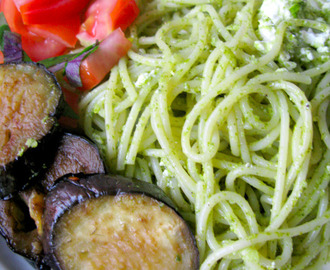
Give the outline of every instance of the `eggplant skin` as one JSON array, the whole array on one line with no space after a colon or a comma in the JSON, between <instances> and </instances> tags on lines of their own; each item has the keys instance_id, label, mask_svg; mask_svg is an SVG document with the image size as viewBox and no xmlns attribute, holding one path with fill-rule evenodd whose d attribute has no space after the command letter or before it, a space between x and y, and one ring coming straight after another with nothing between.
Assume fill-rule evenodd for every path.
<instances>
[{"instance_id":1,"label":"eggplant skin","mask_svg":"<svg viewBox=\"0 0 330 270\"><path fill-rule=\"evenodd\" d=\"M104 173L105 169L97 147L82 136L61 132L57 132L51 136L52 141L41 146L46 149L40 151L49 153L49 159L51 162L46 169L47 170L40 182L34 183L24 190L17 193L11 194L11 198L6 200L0 200L0 233L6 240L8 246L15 252L25 257L32 264L37 268L42 269L50 269L47 265L43 263L43 249L40 236L42 235L42 216L44 205L44 196L59 177L69 173ZM16 178L11 179L12 175L7 175L0 184L7 185L17 184ZM28 155L31 159L30 163L35 159L34 155L30 155L30 151L35 151L35 149L29 149L24 157L17 161L22 163ZM25 169L25 166L20 167Z\"/></svg>"},{"instance_id":2,"label":"eggplant skin","mask_svg":"<svg viewBox=\"0 0 330 270\"><path fill-rule=\"evenodd\" d=\"M102 159L99 152L98 148L89 140L82 136L76 135L69 133L63 133L59 138L58 147L56 151L54 159L52 163L49 167L41 183L44 188L48 191L56 181L59 178L69 173L73 174L80 173L88 174L97 173L105 173L105 167Z\"/></svg>"},{"instance_id":3,"label":"eggplant skin","mask_svg":"<svg viewBox=\"0 0 330 270\"><path fill-rule=\"evenodd\" d=\"M30 181L40 176L47 166L51 155L50 150L45 147L45 143L51 141L51 136L57 129L57 119L59 116L64 102L61 89L54 75L47 70L43 65L35 63L25 63L9 63L0 65L0 106L1 110L0 119L0 198L10 198L13 193L21 189Z\"/></svg>"},{"instance_id":4,"label":"eggplant skin","mask_svg":"<svg viewBox=\"0 0 330 270\"><path fill-rule=\"evenodd\" d=\"M33 220L29 216L29 212L25 203L18 198L19 197L15 197L9 200L0 200L0 233L6 240L8 246L15 252L33 261L37 261L41 259L42 246L36 229Z\"/></svg>"},{"instance_id":5,"label":"eggplant skin","mask_svg":"<svg viewBox=\"0 0 330 270\"><path fill-rule=\"evenodd\" d=\"M94 205L94 201L98 201L107 200L111 197L113 201L119 201L128 196L132 200L142 201L147 200L157 201L158 209L166 208L173 212L172 216L180 225L175 226L169 225L169 228L176 227L180 227L177 233L185 239L185 243L177 242L174 246L180 246L185 255L182 258L180 253L175 259L182 268L178 267L173 269L198 269L199 265L199 256L198 251L194 237L189 227L179 215L176 210L175 206L160 188L152 184L134 179L104 174L95 174L89 175L75 174L65 176L55 185L47 195L45 201L45 208L43 222L43 237L42 241L45 255L44 262L53 269L67 270L72 268L65 268L63 261L62 250L57 249L60 237L57 232L62 230L62 224L74 224L74 221L70 222L71 214L80 208L85 209L82 213L75 216L83 218L86 213L94 213L94 210L88 210L88 204ZM136 204L132 203L130 207L126 205L125 207L129 209L125 216L129 213L139 213L141 210L132 208ZM157 256L157 254L149 254L147 250L142 250L139 255L141 259L145 256ZM127 265L122 268L116 265L117 269L130 269ZM159 235L168 235L166 230L159 233ZM158 237L157 234L149 236L153 239ZM146 239L146 244L155 241ZM165 238L164 243L173 241ZM164 212L160 212L159 217L162 218ZM120 213L114 212L113 216L120 215ZM88 222L94 218L87 218L86 221ZM81 235L89 235L82 231ZM187 251L188 253L189 261L187 264ZM149 269L157 269L157 265ZM72 229L79 234L79 230ZM122 258L115 258L120 262ZM120 245L125 251L125 242L123 247ZM82 225L85 221L79 221ZM111 256L111 250L107 256ZM106 208L104 203L102 208ZM144 216L140 218L144 221ZM122 239L117 243L122 243ZM105 222L99 222L101 225ZM131 249L128 245L126 248ZM90 268L85 269L94 269L94 267ZM134 199L136 195L138 199ZM113 265L110 269L114 269ZM166 227L166 220L164 222ZM140 233L134 232L138 235ZM160 222L159 224L165 225ZM146 252L142 257L141 255Z\"/></svg>"}]
</instances>

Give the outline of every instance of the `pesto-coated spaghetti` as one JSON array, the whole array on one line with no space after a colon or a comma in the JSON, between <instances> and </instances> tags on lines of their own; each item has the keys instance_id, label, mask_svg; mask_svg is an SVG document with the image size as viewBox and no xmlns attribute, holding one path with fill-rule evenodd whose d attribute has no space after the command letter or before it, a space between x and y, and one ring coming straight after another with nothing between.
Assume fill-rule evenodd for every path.
<instances>
[{"instance_id":1,"label":"pesto-coated spaghetti","mask_svg":"<svg viewBox=\"0 0 330 270\"><path fill-rule=\"evenodd\" d=\"M201 269L295 269L320 268L329 259L330 216L329 197L330 163L329 103L330 99L330 54L329 50L330 10L324 1L312 1L321 7L314 18L306 16L311 1L287 1L277 1L278 5L288 5L282 19L266 14L276 1L232 0L155 0L140 2L141 14L128 32L134 47L111 72L109 80L86 95L80 102L82 125L87 135L97 143L102 152L110 171L157 184L174 200L183 216L194 228L201 259Z\"/></svg>"}]
</instances>

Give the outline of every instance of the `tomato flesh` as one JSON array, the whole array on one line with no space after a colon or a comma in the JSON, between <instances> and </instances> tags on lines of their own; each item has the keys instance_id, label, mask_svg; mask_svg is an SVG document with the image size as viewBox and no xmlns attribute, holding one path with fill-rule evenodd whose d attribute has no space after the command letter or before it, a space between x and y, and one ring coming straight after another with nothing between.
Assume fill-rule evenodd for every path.
<instances>
[{"instance_id":1,"label":"tomato flesh","mask_svg":"<svg viewBox=\"0 0 330 270\"><path fill-rule=\"evenodd\" d=\"M4 56L2 52L0 50L0 64L3 64L4 62Z\"/></svg>"},{"instance_id":2,"label":"tomato flesh","mask_svg":"<svg viewBox=\"0 0 330 270\"><path fill-rule=\"evenodd\" d=\"M127 29L128 26L132 24L138 15L139 13L139 9L135 1L136 0L117 0L117 2L114 8L111 13L110 18L111 16L112 24L114 29L120 27L123 31Z\"/></svg>"},{"instance_id":3,"label":"tomato flesh","mask_svg":"<svg viewBox=\"0 0 330 270\"><path fill-rule=\"evenodd\" d=\"M88 90L94 87L100 83L113 66L117 64L120 58L127 54L127 52L131 47L131 42L126 38L120 27L114 31L105 39L100 43L98 48L91 54L85 59L82 62L80 68L80 74L83 86L83 89Z\"/></svg>"},{"instance_id":4,"label":"tomato flesh","mask_svg":"<svg viewBox=\"0 0 330 270\"><path fill-rule=\"evenodd\" d=\"M39 24L60 23L65 20L71 17L75 17L80 15L90 1L91 0L58 0L54 1L36 0L30 1L32 0L15 0L16 5L19 7L19 10L22 15L22 19L25 24Z\"/></svg>"},{"instance_id":5,"label":"tomato flesh","mask_svg":"<svg viewBox=\"0 0 330 270\"><path fill-rule=\"evenodd\" d=\"M135 1L136 0L96 0L90 4L85 14L85 20L81 26L79 34L77 36L81 43L85 46L93 44L96 40L100 41L107 37L113 30L120 27L123 31L134 21L138 14L139 10Z\"/></svg>"},{"instance_id":6,"label":"tomato flesh","mask_svg":"<svg viewBox=\"0 0 330 270\"><path fill-rule=\"evenodd\" d=\"M34 35L29 34L27 35L22 36L22 48L31 59L31 60L36 62L42 60L52 57L58 56L63 54L66 50L66 46L65 45L54 40L50 38L44 38L38 37Z\"/></svg>"},{"instance_id":7,"label":"tomato flesh","mask_svg":"<svg viewBox=\"0 0 330 270\"><path fill-rule=\"evenodd\" d=\"M78 33L80 26L80 17L73 17L69 19L60 23L54 24L36 24L28 25L27 28L30 32L44 38L49 38L53 39L58 42L61 43L67 47L74 47L77 41L76 34Z\"/></svg>"},{"instance_id":8,"label":"tomato flesh","mask_svg":"<svg viewBox=\"0 0 330 270\"><path fill-rule=\"evenodd\" d=\"M89 6L85 14L85 20L82 24L79 32L77 36L81 43L86 46L93 44L96 40L100 41L102 40L113 31L112 20L111 22L110 14L115 6L116 2L115 0L94 0Z\"/></svg>"},{"instance_id":9,"label":"tomato flesh","mask_svg":"<svg viewBox=\"0 0 330 270\"><path fill-rule=\"evenodd\" d=\"M33 61L38 61L60 55L66 52L67 48L71 48L76 45L77 37L81 40L82 45L89 45L97 41L101 41L97 49L82 62L80 68L80 74L83 85L83 89L91 89L101 82L113 66L117 64L120 58L124 56L131 47L131 43L126 38L123 32L135 19L139 12L137 5L135 0L93 0L90 4L90 0L55 0L51 1L41 0L0 0L1 11L3 11L11 31L15 32L21 35L22 39L22 48ZM85 21L81 24L81 12L85 12Z\"/></svg>"},{"instance_id":10,"label":"tomato flesh","mask_svg":"<svg viewBox=\"0 0 330 270\"><path fill-rule=\"evenodd\" d=\"M33 24L25 25L23 22L22 17L14 2L19 0L1 0L1 10L4 14L11 31L15 32L21 35L22 39L22 48L33 61L37 61L60 55L65 51L66 47L74 47L77 41L76 34L78 33L80 25L80 19L78 16L70 18L57 24ZM20 4L24 2L24 0L20 0Z\"/></svg>"},{"instance_id":11,"label":"tomato flesh","mask_svg":"<svg viewBox=\"0 0 330 270\"><path fill-rule=\"evenodd\" d=\"M21 16L13 0L1 0L1 10L4 14L7 22L11 30L12 31L20 34L23 35L27 32L26 28L22 21Z\"/></svg>"}]
</instances>

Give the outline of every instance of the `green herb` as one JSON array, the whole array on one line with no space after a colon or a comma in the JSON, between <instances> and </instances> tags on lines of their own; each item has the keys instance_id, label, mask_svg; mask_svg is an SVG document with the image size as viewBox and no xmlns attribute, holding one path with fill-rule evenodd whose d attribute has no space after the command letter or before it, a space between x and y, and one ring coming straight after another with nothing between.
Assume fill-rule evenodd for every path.
<instances>
[{"instance_id":1,"label":"green herb","mask_svg":"<svg viewBox=\"0 0 330 270\"><path fill-rule=\"evenodd\" d=\"M23 154L25 150L24 146L23 148L22 146L17 155L17 156L21 157Z\"/></svg>"},{"instance_id":2,"label":"green herb","mask_svg":"<svg viewBox=\"0 0 330 270\"><path fill-rule=\"evenodd\" d=\"M300 9L300 5L298 4L294 4L294 5L289 8L291 9L289 9L291 14L293 18L297 18L297 15Z\"/></svg>"},{"instance_id":3,"label":"green herb","mask_svg":"<svg viewBox=\"0 0 330 270\"><path fill-rule=\"evenodd\" d=\"M7 25L8 27L8 24L3 13L4 12L0 12L0 25L2 26L3 25Z\"/></svg>"},{"instance_id":4,"label":"green herb","mask_svg":"<svg viewBox=\"0 0 330 270\"><path fill-rule=\"evenodd\" d=\"M290 12L293 18L297 18L299 17L298 14L302 12L303 12L303 11L306 7L306 2L302 0L295 0L297 1L293 1L292 5L289 9ZM301 13L300 15L302 15Z\"/></svg>"},{"instance_id":5,"label":"green herb","mask_svg":"<svg viewBox=\"0 0 330 270\"><path fill-rule=\"evenodd\" d=\"M10 29L8 25L4 15L3 12L0 12L0 48L2 52L3 50L3 35L5 31L10 31Z\"/></svg>"},{"instance_id":6,"label":"green herb","mask_svg":"<svg viewBox=\"0 0 330 270\"><path fill-rule=\"evenodd\" d=\"M29 138L26 142L25 144L27 147L36 148L38 146L38 142L34 139L33 138Z\"/></svg>"},{"instance_id":7,"label":"green herb","mask_svg":"<svg viewBox=\"0 0 330 270\"><path fill-rule=\"evenodd\" d=\"M6 31L10 31L9 27L7 26L9 25L1 25L0 28L0 47L2 52L4 48L4 34Z\"/></svg>"},{"instance_id":8,"label":"green herb","mask_svg":"<svg viewBox=\"0 0 330 270\"><path fill-rule=\"evenodd\" d=\"M61 63L66 63L73 60L74 59L87 52L88 52L84 58L85 58L90 54L94 52L97 48L99 44L97 41L96 43L85 48L85 49L78 53L63 55L58 56L50 58L45 59L38 62L38 63L42 64L47 68L54 66Z\"/></svg>"},{"instance_id":9,"label":"green herb","mask_svg":"<svg viewBox=\"0 0 330 270\"><path fill-rule=\"evenodd\" d=\"M62 55L45 59L38 62L38 63L42 64L47 68L51 67L64 62L70 61L75 58L77 54L69 54L65 55Z\"/></svg>"},{"instance_id":10,"label":"green herb","mask_svg":"<svg viewBox=\"0 0 330 270\"><path fill-rule=\"evenodd\" d=\"M26 62L33 62L31 58L24 52L26 51L23 51L23 61Z\"/></svg>"},{"instance_id":11,"label":"green herb","mask_svg":"<svg viewBox=\"0 0 330 270\"><path fill-rule=\"evenodd\" d=\"M289 10L291 14L294 18L297 18L298 12L299 12L301 7L300 3L295 3L295 4L291 6Z\"/></svg>"}]
</instances>

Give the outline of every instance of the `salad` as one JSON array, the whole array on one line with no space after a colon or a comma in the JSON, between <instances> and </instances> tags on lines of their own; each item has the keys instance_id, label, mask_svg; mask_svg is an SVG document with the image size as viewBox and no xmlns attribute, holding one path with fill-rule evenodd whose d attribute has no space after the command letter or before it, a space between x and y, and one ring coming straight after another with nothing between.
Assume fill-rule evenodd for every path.
<instances>
[{"instance_id":1,"label":"salad","mask_svg":"<svg viewBox=\"0 0 330 270\"><path fill-rule=\"evenodd\" d=\"M73 86L79 86L83 89L88 90L96 86L105 76L121 57L125 55L131 46L129 41L122 32L134 21L138 14L139 10L134 0L130 1L91 1L53 1L50 3L43 1L19 1L5 0L1 2L1 10L10 29L14 33L19 34L20 40L21 48L25 56L36 62L41 61L48 67L65 62L60 58L55 60L50 58L66 54L71 51L79 50L97 43L101 43L94 50L95 52L89 57L80 57L79 65L75 65L77 69L72 77L68 76L69 81L78 80L73 83ZM70 74L72 68L68 68Z\"/></svg>"}]
</instances>

